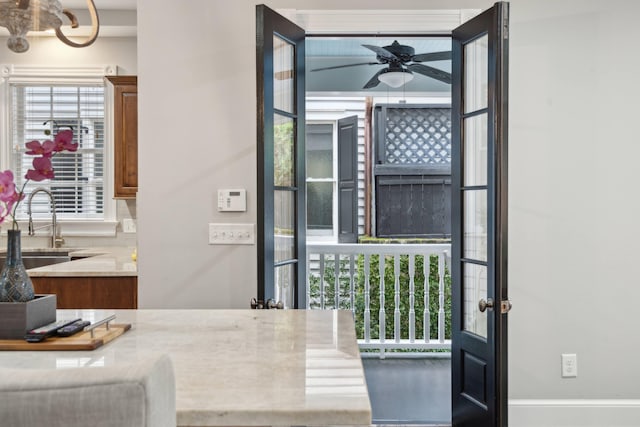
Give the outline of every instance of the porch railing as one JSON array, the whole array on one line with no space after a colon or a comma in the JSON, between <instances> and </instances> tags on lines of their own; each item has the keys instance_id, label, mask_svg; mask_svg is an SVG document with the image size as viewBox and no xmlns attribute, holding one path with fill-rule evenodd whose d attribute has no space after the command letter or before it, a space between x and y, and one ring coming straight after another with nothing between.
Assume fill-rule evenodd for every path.
<instances>
[{"instance_id":1,"label":"porch railing","mask_svg":"<svg viewBox=\"0 0 640 427\"><path fill-rule=\"evenodd\" d=\"M354 313L360 349L379 349L381 353L390 349L421 350L450 349L450 310L451 306L449 264L450 244L341 244L307 243L307 304L309 309L349 309Z\"/></svg>"}]
</instances>

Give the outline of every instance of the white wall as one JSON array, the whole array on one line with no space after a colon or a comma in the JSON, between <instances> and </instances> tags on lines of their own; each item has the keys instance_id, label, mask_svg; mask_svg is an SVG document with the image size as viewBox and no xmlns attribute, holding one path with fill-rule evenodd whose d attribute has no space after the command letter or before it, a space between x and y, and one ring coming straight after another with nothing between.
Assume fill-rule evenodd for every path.
<instances>
[{"instance_id":1,"label":"white wall","mask_svg":"<svg viewBox=\"0 0 640 427\"><path fill-rule=\"evenodd\" d=\"M256 295L256 246L208 246L208 222L237 222L256 223L256 177L255 10L247 1L215 2L200 0L190 2L189 7L170 1L139 1L138 8L139 125L138 261L139 271L139 307L249 308L249 298ZM221 188L247 188L247 213L219 214L216 209L216 191Z\"/></svg>"},{"instance_id":2,"label":"white wall","mask_svg":"<svg viewBox=\"0 0 640 427\"><path fill-rule=\"evenodd\" d=\"M640 399L640 365L636 361L640 346L637 315L640 292L637 277L637 242L640 237L640 205L637 174L640 145L637 130L637 100L640 96L638 43L640 31L636 21L640 13L640 3L621 0L602 2L591 1L513 0L511 4L510 74L510 218L509 263L510 293L515 305L509 323L510 397L518 399ZM587 400L576 404L589 419L589 425L636 425L640 424L640 400L633 401L635 419L629 424L613 419L600 419L588 409L601 403ZM560 353L578 353L578 378L562 379L560 375ZM578 417L568 421L577 425L588 422ZM601 412L623 414L625 409L610 409Z\"/></svg>"},{"instance_id":3,"label":"white wall","mask_svg":"<svg viewBox=\"0 0 640 427\"><path fill-rule=\"evenodd\" d=\"M630 399L636 415L640 398L636 306L640 298L634 266L636 259L634 243L640 239L638 192L636 166L640 148L635 131L636 100L639 95L637 42L640 30L633 22L640 14L640 5L631 1L517 0L511 1L510 152L510 292L515 306L510 316L510 397L519 405L512 413L511 426L540 425L624 425L615 417L625 411L615 409L616 399ZM208 222L256 222L256 188L255 1L241 0L230 2L193 0L187 9L177 1L138 1L138 59L140 102L140 189L138 204L140 307L222 307L245 308L256 291L256 246L224 247L207 245ZM375 1L275 0L267 3L273 8L323 9L396 8L487 8L491 1ZM215 190L228 186L248 189L248 212L238 214L219 214L215 208ZM535 404L549 398L570 412L569 399L579 399L576 413L589 414L589 419L551 417ZM578 353L579 378L560 379L560 353ZM606 410L595 408L596 399L604 399Z\"/></svg>"}]
</instances>

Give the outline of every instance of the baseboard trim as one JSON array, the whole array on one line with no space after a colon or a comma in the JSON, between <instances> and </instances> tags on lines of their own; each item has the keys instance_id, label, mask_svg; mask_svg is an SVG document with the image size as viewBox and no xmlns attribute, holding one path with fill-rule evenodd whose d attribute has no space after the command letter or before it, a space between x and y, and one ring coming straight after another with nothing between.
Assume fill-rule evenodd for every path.
<instances>
[{"instance_id":1,"label":"baseboard trim","mask_svg":"<svg viewBox=\"0 0 640 427\"><path fill-rule=\"evenodd\" d=\"M516 427L620 427L637 427L640 423L640 399L509 399L509 427Z\"/></svg>"}]
</instances>

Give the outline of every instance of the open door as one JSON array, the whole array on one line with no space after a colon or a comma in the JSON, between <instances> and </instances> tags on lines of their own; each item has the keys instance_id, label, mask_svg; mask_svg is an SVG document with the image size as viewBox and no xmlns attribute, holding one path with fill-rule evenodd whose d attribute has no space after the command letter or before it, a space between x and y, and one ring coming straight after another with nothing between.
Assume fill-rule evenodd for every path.
<instances>
[{"instance_id":1,"label":"open door","mask_svg":"<svg viewBox=\"0 0 640 427\"><path fill-rule=\"evenodd\" d=\"M358 237L358 158L358 116L354 115L338 120L338 240L339 243L357 243Z\"/></svg>"},{"instance_id":2,"label":"open door","mask_svg":"<svg viewBox=\"0 0 640 427\"><path fill-rule=\"evenodd\" d=\"M305 167L304 128L305 84L304 80L305 56L304 47L305 31L264 5L258 5L256 9L257 39L257 96L258 112L257 116L258 228L257 234L258 280L258 307L306 308L304 287L306 271L305 238L306 231L305 198Z\"/></svg>"},{"instance_id":3,"label":"open door","mask_svg":"<svg viewBox=\"0 0 640 427\"><path fill-rule=\"evenodd\" d=\"M452 425L458 427L469 426L480 427L507 426L507 314L510 308L507 293L507 115L508 3L500 2L453 31L452 88L452 286Z\"/></svg>"}]
</instances>

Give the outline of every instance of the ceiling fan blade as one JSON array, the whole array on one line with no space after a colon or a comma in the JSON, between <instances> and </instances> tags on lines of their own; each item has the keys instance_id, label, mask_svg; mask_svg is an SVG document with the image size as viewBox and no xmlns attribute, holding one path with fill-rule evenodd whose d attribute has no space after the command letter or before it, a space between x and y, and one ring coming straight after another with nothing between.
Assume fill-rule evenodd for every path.
<instances>
[{"instance_id":1,"label":"ceiling fan blade","mask_svg":"<svg viewBox=\"0 0 640 427\"><path fill-rule=\"evenodd\" d=\"M362 46L367 48L375 52L379 56L390 60L394 59L398 60L397 56L385 49L381 47L372 45L364 44Z\"/></svg>"},{"instance_id":2,"label":"ceiling fan blade","mask_svg":"<svg viewBox=\"0 0 640 427\"><path fill-rule=\"evenodd\" d=\"M378 76L383 73L386 68L383 68L376 73L363 87L363 89L367 89L375 87L380 83Z\"/></svg>"},{"instance_id":3,"label":"ceiling fan blade","mask_svg":"<svg viewBox=\"0 0 640 427\"><path fill-rule=\"evenodd\" d=\"M416 62L441 61L439 60L450 60L452 57L452 51L443 51L441 52L434 52L414 55L412 60Z\"/></svg>"},{"instance_id":4,"label":"ceiling fan blade","mask_svg":"<svg viewBox=\"0 0 640 427\"><path fill-rule=\"evenodd\" d=\"M363 65L381 65L380 63L376 62L365 62L361 63L358 63L342 65L327 67L320 68L309 70L313 72L316 71L321 71L326 70L343 68L356 66Z\"/></svg>"},{"instance_id":5,"label":"ceiling fan blade","mask_svg":"<svg viewBox=\"0 0 640 427\"><path fill-rule=\"evenodd\" d=\"M451 84L451 74L447 72L428 66L421 64L411 64L406 67L413 72L416 72L425 76L430 77L448 84Z\"/></svg>"}]
</instances>

